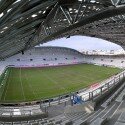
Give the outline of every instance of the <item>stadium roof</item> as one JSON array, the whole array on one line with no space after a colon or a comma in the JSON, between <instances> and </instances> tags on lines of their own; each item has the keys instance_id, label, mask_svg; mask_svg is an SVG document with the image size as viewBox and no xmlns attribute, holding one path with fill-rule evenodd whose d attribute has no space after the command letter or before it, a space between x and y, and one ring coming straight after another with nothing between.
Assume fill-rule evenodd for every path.
<instances>
[{"instance_id":1,"label":"stadium roof","mask_svg":"<svg viewBox=\"0 0 125 125\"><path fill-rule=\"evenodd\" d=\"M125 0L0 0L0 59L8 57L37 45L51 40L63 37L69 37L72 35L83 35L95 37L104 39L118 44L124 47L125 45L124 38L125 40Z\"/></svg>"}]
</instances>

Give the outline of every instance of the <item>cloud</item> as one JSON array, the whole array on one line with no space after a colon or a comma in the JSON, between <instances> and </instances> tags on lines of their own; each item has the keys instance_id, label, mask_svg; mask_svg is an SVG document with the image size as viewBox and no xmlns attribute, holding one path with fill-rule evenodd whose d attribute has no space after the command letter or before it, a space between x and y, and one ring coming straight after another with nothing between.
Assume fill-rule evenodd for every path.
<instances>
[{"instance_id":1,"label":"cloud","mask_svg":"<svg viewBox=\"0 0 125 125\"><path fill-rule=\"evenodd\" d=\"M58 46L72 48L78 50L116 50L121 49L123 48L118 45L105 40L100 39L91 37L81 36L70 36L72 37L65 39L67 38L63 38L52 41L47 43L41 44L41 46Z\"/></svg>"}]
</instances>

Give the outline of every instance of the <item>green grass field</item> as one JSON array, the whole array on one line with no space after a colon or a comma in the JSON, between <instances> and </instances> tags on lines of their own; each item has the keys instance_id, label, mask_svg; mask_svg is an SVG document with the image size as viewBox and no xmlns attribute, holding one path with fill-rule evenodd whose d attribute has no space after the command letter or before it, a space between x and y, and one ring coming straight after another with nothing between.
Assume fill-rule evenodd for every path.
<instances>
[{"instance_id":1,"label":"green grass field","mask_svg":"<svg viewBox=\"0 0 125 125\"><path fill-rule=\"evenodd\" d=\"M4 90L2 94L1 101L3 103L13 103L30 101L44 99L57 96L63 94L64 94L82 89L94 83L96 83L100 82L109 77L117 73L121 72L121 69L115 68L104 67L86 64L78 64L80 65L75 65L56 67L36 68L26 68L28 69L20 68L9 68L9 74L7 78L3 83L6 84L4 88Z\"/></svg>"}]
</instances>

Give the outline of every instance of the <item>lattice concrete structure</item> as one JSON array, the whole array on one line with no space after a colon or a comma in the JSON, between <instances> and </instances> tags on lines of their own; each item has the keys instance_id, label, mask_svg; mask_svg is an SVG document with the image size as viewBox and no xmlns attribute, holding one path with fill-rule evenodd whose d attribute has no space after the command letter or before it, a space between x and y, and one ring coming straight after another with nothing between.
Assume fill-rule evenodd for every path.
<instances>
[{"instance_id":1,"label":"lattice concrete structure","mask_svg":"<svg viewBox=\"0 0 125 125\"><path fill-rule=\"evenodd\" d=\"M31 48L40 43L44 43L49 41L63 37L67 37L68 38L72 35L83 35L101 38L118 44L124 47L125 45L124 41L125 35L125 31L124 27L125 21L125 0L0 0L0 59L6 58L13 55Z\"/></svg>"}]
</instances>

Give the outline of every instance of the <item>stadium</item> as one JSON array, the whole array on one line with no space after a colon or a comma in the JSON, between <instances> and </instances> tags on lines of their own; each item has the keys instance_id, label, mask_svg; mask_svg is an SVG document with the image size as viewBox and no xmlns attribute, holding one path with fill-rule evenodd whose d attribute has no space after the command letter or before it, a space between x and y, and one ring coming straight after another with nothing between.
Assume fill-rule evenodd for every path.
<instances>
[{"instance_id":1,"label":"stadium","mask_svg":"<svg viewBox=\"0 0 125 125\"><path fill-rule=\"evenodd\" d=\"M60 38L64 38L68 39L73 36L80 35L103 39L119 45L124 49L125 45L124 40L125 36L124 32L125 22L125 0L0 0L0 125L125 125L125 54L114 54L114 52L100 54L94 50L93 53L85 52L80 52L72 48L55 46L38 46L41 44L54 40L59 40Z\"/></svg>"}]
</instances>

